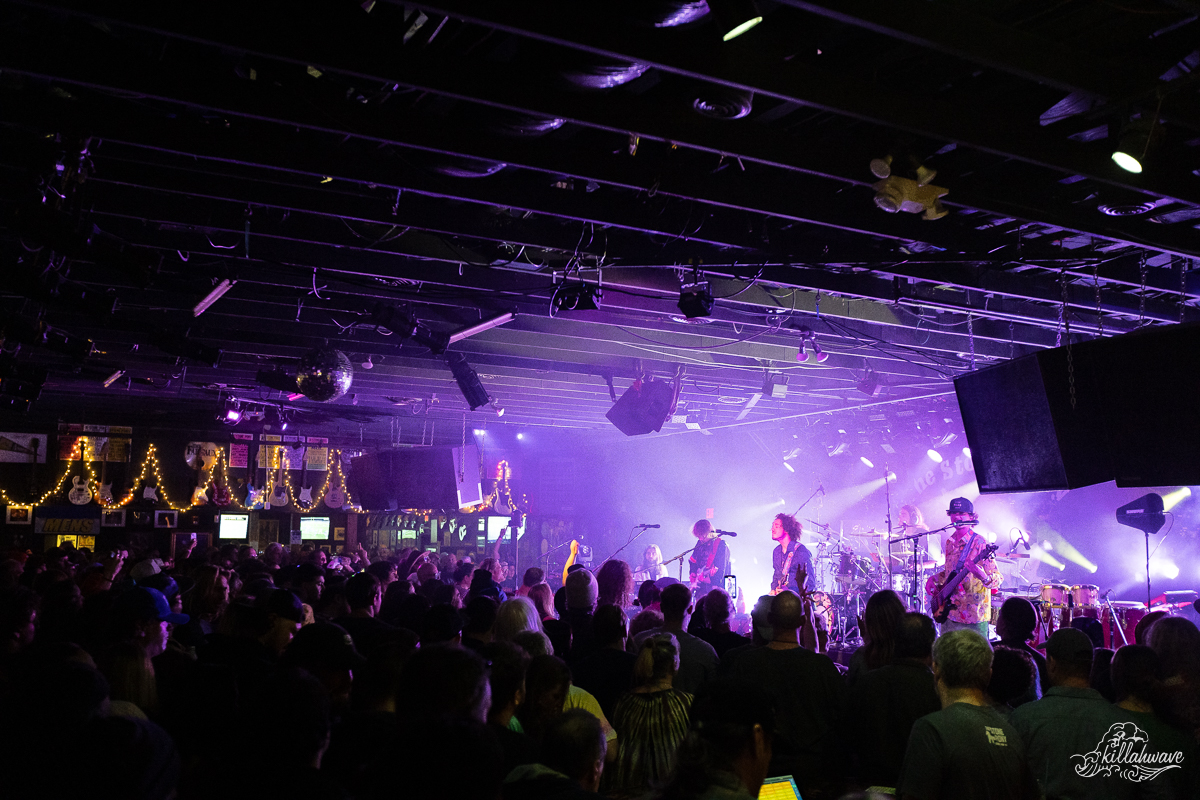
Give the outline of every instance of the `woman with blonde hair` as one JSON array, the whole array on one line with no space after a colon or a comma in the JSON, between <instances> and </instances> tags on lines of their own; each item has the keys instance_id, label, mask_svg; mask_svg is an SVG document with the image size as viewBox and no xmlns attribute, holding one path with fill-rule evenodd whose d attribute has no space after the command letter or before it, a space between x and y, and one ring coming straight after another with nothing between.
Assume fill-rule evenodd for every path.
<instances>
[{"instance_id":1,"label":"woman with blonde hair","mask_svg":"<svg viewBox=\"0 0 1200 800\"><path fill-rule=\"evenodd\" d=\"M612 723L620 738L620 749L616 762L604 773L606 792L614 797L629 796L645 791L646 787L664 781L671 772L677 747L687 733L689 712L693 698L691 694L673 688L674 679L679 667L679 645L675 636L668 633L650 635L641 645L634 667L634 688L618 702L613 715Z\"/></svg>"},{"instance_id":2,"label":"woman with blonde hair","mask_svg":"<svg viewBox=\"0 0 1200 800\"><path fill-rule=\"evenodd\" d=\"M498 608L495 623L493 627L493 641L512 641L516 634L526 631L544 632L540 615L534 603L526 597L517 597L502 602Z\"/></svg>"}]
</instances>

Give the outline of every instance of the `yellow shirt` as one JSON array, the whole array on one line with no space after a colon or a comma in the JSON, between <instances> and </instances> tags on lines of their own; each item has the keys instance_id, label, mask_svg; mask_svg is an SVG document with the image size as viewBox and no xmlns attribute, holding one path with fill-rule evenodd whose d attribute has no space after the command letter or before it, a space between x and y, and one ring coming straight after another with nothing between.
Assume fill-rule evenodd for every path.
<instances>
[{"instance_id":1,"label":"yellow shirt","mask_svg":"<svg viewBox=\"0 0 1200 800\"><path fill-rule=\"evenodd\" d=\"M1002 577L993 560L989 558L978 564L979 569L990 578L986 583L970 572L955 591L951 601L957 605L949 614L949 621L968 624L990 621L991 589L1000 588ZM970 532L960 536L956 534L947 541L945 552L945 567L932 578L939 584L944 582L948 573L953 570L965 545L971 538ZM977 536L969 554L962 564L965 570L967 562L977 557L988 544L983 535Z\"/></svg>"}]
</instances>

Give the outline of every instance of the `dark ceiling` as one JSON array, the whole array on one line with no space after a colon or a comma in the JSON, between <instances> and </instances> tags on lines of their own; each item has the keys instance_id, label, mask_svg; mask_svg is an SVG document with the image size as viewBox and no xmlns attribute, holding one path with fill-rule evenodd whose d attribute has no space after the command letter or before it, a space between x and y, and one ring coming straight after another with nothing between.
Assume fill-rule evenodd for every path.
<instances>
[{"instance_id":1,"label":"dark ceiling","mask_svg":"<svg viewBox=\"0 0 1200 800\"><path fill-rule=\"evenodd\" d=\"M682 369L681 407L664 433L853 415L954 415L953 376L1060 342L1197 318L1200 207L1199 3L1188 0L928 2L924 0L760 0L764 23L726 44L704 1L390 2L0 2L0 233L4 343L8 386L20 389L19 364L49 370L41 395L14 425L63 420L182 430L208 427L226 399L284 408L319 433L369 442L456 442L467 407L443 358L371 317L380 302L441 335L512 310L514 321L453 343L506 414L485 407L466 414L466 426L537 425L617 433L603 415L639 373L669 379ZM892 153L936 169L948 215L936 220L876 209L869 161ZM348 395L324 405L262 386L260 371L290 370L306 351L327 344L346 353L357 369ZM1153 128L1144 173L1123 172L1109 159L1122 127ZM676 306L681 284L707 278L717 302L705 325L685 320ZM795 360L807 329L830 357L823 364ZM571 309L581 283L602 289L598 310ZM191 309L225 278L235 285L198 318ZM786 397L762 394L768 372L788 377ZM179 358L194 343L224 351L215 368L202 353Z\"/></svg>"}]
</instances>

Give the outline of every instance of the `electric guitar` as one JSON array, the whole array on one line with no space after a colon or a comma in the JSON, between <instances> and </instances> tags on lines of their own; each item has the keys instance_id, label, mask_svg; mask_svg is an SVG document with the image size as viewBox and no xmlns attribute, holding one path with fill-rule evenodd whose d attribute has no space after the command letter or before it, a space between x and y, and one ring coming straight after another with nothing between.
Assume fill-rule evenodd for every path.
<instances>
[{"instance_id":1,"label":"electric guitar","mask_svg":"<svg viewBox=\"0 0 1200 800\"><path fill-rule=\"evenodd\" d=\"M266 505L263 489L254 486L260 466L260 455L264 447L260 445L255 451L253 468L247 482L247 497L245 503L246 509L263 509Z\"/></svg>"},{"instance_id":2,"label":"electric guitar","mask_svg":"<svg viewBox=\"0 0 1200 800\"><path fill-rule=\"evenodd\" d=\"M68 493L68 498L72 504L79 505L83 505L91 502L93 494L89 486L88 480L82 476L73 476L72 481L73 487Z\"/></svg>"},{"instance_id":3,"label":"electric guitar","mask_svg":"<svg viewBox=\"0 0 1200 800\"><path fill-rule=\"evenodd\" d=\"M935 583L929 592L930 598L930 606L933 610L931 615L935 622L940 624L948 620L950 612L958 605L951 600L955 591L967 577L971 574L965 565L961 568L948 574L940 585ZM977 556L971 559L970 563L977 564L992 557L999 547L995 544L991 544L984 547Z\"/></svg>"},{"instance_id":4,"label":"electric guitar","mask_svg":"<svg viewBox=\"0 0 1200 800\"><path fill-rule=\"evenodd\" d=\"M788 589L789 575L793 558L801 545L798 544L788 555L786 559L781 572L781 576L778 582L773 582L769 594L773 596L777 595L781 592ZM807 575L805 570L803 580L798 579L797 585L803 590Z\"/></svg>"},{"instance_id":5,"label":"electric guitar","mask_svg":"<svg viewBox=\"0 0 1200 800\"><path fill-rule=\"evenodd\" d=\"M283 476L284 448L281 447L276 449L278 461L278 467L273 487L269 499L270 506L279 507L286 506L289 501L288 493L285 486Z\"/></svg>"},{"instance_id":6,"label":"electric guitar","mask_svg":"<svg viewBox=\"0 0 1200 800\"><path fill-rule=\"evenodd\" d=\"M302 473L300 481L301 489L300 489L298 502L303 504L308 507L313 506L312 493L312 488L306 484L307 476L307 453L305 448L301 448L302 458Z\"/></svg>"},{"instance_id":7,"label":"electric guitar","mask_svg":"<svg viewBox=\"0 0 1200 800\"><path fill-rule=\"evenodd\" d=\"M106 440L101 452L102 469L99 488L96 493L98 501L103 505L108 506L114 504L114 497L112 493L112 484L106 480L106 476L109 448L109 440Z\"/></svg>"}]
</instances>

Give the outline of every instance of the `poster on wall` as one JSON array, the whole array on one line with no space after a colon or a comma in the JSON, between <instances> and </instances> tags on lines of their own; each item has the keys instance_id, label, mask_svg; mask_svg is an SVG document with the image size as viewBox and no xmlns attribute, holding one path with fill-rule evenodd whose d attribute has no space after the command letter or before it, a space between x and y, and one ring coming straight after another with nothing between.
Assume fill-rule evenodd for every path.
<instances>
[{"instance_id":1,"label":"poster on wall","mask_svg":"<svg viewBox=\"0 0 1200 800\"><path fill-rule=\"evenodd\" d=\"M211 468L216 462L221 449L215 442L201 442L193 441L186 444L184 455L186 463L194 470L206 470Z\"/></svg>"},{"instance_id":2,"label":"poster on wall","mask_svg":"<svg viewBox=\"0 0 1200 800\"><path fill-rule=\"evenodd\" d=\"M0 434L0 462L35 463L46 463L47 445L47 436L43 434L28 434L5 432Z\"/></svg>"},{"instance_id":3,"label":"poster on wall","mask_svg":"<svg viewBox=\"0 0 1200 800\"><path fill-rule=\"evenodd\" d=\"M236 468L247 468L249 457L249 445L235 443L230 445L229 466Z\"/></svg>"},{"instance_id":4,"label":"poster on wall","mask_svg":"<svg viewBox=\"0 0 1200 800\"><path fill-rule=\"evenodd\" d=\"M39 507L34 510L34 532L41 534L94 534L100 526L100 507L93 505L73 505L66 506Z\"/></svg>"},{"instance_id":5,"label":"poster on wall","mask_svg":"<svg viewBox=\"0 0 1200 800\"><path fill-rule=\"evenodd\" d=\"M10 525L32 525L32 507L28 506L20 506L10 505L6 507L6 523Z\"/></svg>"}]
</instances>

